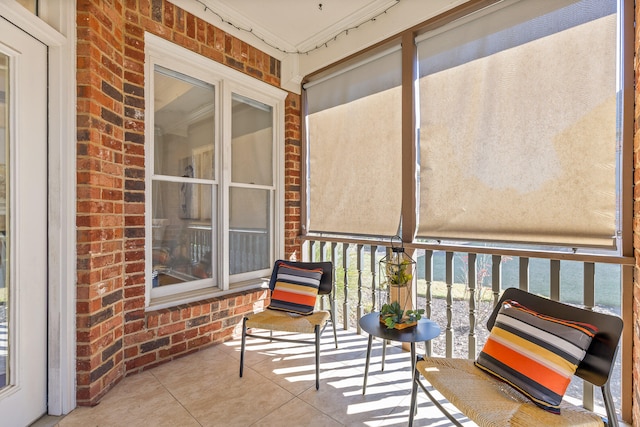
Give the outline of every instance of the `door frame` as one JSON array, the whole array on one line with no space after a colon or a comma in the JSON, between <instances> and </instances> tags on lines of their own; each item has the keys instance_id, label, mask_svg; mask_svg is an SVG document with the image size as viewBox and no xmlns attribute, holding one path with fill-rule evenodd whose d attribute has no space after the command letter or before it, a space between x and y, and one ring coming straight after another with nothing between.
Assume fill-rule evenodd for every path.
<instances>
[{"instance_id":1,"label":"door frame","mask_svg":"<svg viewBox=\"0 0 640 427\"><path fill-rule=\"evenodd\" d=\"M76 115L75 107L76 91L76 37L75 32L76 0L50 0L41 3L40 17L33 15L13 0L0 2L0 14L48 47L49 110L48 115L48 190L50 195L48 203L48 356L48 378L47 403L49 416L67 414L76 407L76 372L75 365L76 343L75 337L76 265L75 203L76 197Z\"/></svg>"}]
</instances>

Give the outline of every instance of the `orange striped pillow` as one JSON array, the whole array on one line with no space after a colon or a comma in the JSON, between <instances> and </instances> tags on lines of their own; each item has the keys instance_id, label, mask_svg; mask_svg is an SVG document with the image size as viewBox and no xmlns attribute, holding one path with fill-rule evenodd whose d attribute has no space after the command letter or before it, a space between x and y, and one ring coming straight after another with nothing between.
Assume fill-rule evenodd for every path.
<instances>
[{"instance_id":1,"label":"orange striped pillow","mask_svg":"<svg viewBox=\"0 0 640 427\"><path fill-rule=\"evenodd\" d=\"M530 398L535 404L548 411L559 414L560 410L559 406L574 373L584 357L593 337L598 330L592 325L546 316L529 309L512 300L506 300L501 307L489 337L476 362L476 366L505 381Z\"/></svg>"},{"instance_id":2,"label":"orange striped pillow","mask_svg":"<svg viewBox=\"0 0 640 427\"><path fill-rule=\"evenodd\" d=\"M271 302L268 308L284 311L307 315L312 313L314 309L320 282L323 272L321 268L313 269L307 269L282 263L278 267L276 282L271 297Z\"/></svg>"}]
</instances>

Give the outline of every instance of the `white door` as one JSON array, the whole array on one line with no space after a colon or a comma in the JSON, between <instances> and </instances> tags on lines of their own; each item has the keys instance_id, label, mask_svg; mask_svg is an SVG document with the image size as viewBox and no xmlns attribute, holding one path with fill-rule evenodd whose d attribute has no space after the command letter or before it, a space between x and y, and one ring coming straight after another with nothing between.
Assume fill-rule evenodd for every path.
<instances>
[{"instance_id":1,"label":"white door","mask_svg":"<svg viewBox=\"0 0 640 427\"><path fill-rule=\"evenodd\" d=\"M0 16L0 425L10 427L28 425L47 411L47 201L47 47Z\"/></svg>"}]
</instances>

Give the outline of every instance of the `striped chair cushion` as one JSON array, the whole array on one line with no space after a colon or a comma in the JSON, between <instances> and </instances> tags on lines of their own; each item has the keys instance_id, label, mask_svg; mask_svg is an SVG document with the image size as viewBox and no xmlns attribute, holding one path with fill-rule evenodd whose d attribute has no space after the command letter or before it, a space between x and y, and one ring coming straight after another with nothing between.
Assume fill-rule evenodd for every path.
<instances>
[{"instance_id":1,"label":"striped chair cushion","mask_svg":"<svg viewBox=\"0 0 640 427\"><path fill-rule=\"evenodd\" d=\"M268 308L302 314L311 314L314 309L317 295L322 274L322 269L306 269L284 263L280 263L278 267L276 282L271 297L271 302Z\"/></svg>"},{"instance_id":2,"label":"striped chair cushion","mask_svg":"<svg viewBox=\"0 0 640 427\"><path fill-rule=\"evenodd\" d=\"M572 377L583 358L597 330L593 325L546 316L529 309L512 300L506 300L501 307L487 342L475 362L476 366L505 381L530 398L535 404L548 411L560 414L559 406Z\"/></svg>"}]
</instances>

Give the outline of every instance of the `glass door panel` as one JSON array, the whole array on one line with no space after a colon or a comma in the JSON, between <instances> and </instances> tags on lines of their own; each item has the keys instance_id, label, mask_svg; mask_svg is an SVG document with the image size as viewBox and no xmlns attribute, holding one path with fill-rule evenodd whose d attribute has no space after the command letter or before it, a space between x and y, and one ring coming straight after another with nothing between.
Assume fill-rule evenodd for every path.
<instances>
[{"instance_id":1,"label":"glass door panel","mask_svg":"<svg viewBox=\"0 0 640 427\"><path fill-rule=\"evenodd\" d=\"M0 19L0 425L29 425L47 411L47 291L48 287L47 218L48 205L47 158L47 47L36 39L4 19Z\"/></svg>"}]
</instances>

